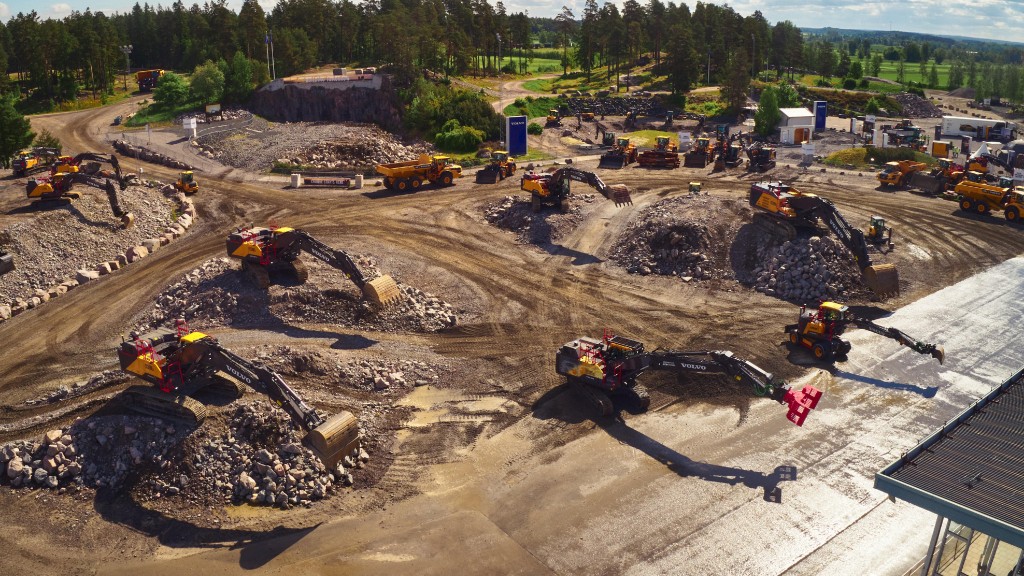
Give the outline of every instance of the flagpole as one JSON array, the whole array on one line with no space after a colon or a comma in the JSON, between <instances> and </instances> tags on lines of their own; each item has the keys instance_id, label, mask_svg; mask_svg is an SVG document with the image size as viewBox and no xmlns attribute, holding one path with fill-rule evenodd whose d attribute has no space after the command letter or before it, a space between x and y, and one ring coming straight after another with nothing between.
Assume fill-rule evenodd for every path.
<instances>
[{"instance_id":1,"label":"flagpole","mask_svg":"<svg viewBox=\"0 0 1024 576\"><path fill-rule=\"evenodd\" d=\"M276 81L276 64L274 56L273 47L273 42L272 33L268 31L268 35L270 40L271 64L272 68L272 79Z\"/></svg>"},{"instance_id":2,"label":"flagpole","mask_svg":"<svg viewBox=\"0 0 1024 576\"><path fill-rule=\"evenodd\" d=\"M265 34L265 40L266 58L268 70L268 74L271 73L271 64L270 53L269 49L270 41L269 30Z\"/></svg>"}]
</instances>

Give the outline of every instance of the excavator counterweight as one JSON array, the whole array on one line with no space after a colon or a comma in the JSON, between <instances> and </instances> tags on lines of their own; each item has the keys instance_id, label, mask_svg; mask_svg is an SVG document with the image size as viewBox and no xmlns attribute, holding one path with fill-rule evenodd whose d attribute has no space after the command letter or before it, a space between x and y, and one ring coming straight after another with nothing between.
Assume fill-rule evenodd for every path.
<instances>
[{"instance_id":1,"label":"excavator counterweight","mask_svg":"<svg viewBox=\"0 0 1024 576\"><path fill-rule=\"evenodd\" d=\"M271 272L284 271L296 277L301 284L307 280L307 272L299 257L302 252L308 253L331 266L342 271L362 292L367 301L379 306L393 304L401 297L401 292L396 282L388 275L368 280L349 255L343 251L335 249L316 239L305 231L285 227L273 228L238 228L227 237L226 246L228 256L242 260L242 267L255 284L263 288L269 287Z\"/></svg>"}]
</instances>

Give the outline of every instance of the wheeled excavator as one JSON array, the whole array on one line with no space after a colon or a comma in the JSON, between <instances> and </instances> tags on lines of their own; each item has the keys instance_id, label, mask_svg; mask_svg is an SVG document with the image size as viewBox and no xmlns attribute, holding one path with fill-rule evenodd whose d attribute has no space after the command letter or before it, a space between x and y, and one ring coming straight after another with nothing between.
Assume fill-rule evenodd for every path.
<instances>
[{"instance_id":1,"label":"wheeled excavator","mask_svg":"<svg viewBox=\"0 0 1024 576\"><path fill-rule=\"evenodd\" d=\"M815 358L823 361L844 360L852 347L850 342L841 338L847 327L851 326L869 331L894 340L920 354L930 355L942 364L944 360L944 351L942 347L920 341L895 328L888 328L853 314L846 305L827 301L821 303L816 310L801 306L798 323L785 326L785 331L791 343L811 350Z\"/></svg>"},{"instance_id":2,"label":"wheeled excavator","mask_svg":"<svg viewBox=\"0 0 1024 576\"><path fill-rule=\"evenodd\" d=\"M521 180L521 190L531 192L531 205L533 213L539 212L544 205L551 205L558 206L563 213L569 211L570 182L575 181L585 183L595 189L608 199L614 201L616 205L631 204L630 192L625 185L607 185L594 173L570 167L563 167L550 174L525 174Z\"/></svg>"},{"instance_id":3,"label":"wheeled excavator","mask_svg":"<svg viewBox=\"0 0 1024 576\"><path fill-rule=\"evenodd\" d=\"M271 273L283 272L293 276L302 284L308 279L308 271L299 258L301 252L306 252L344 273L361 290L368 301L376 305L389 305L402 295L396 283L388 274L371 280L366 278L350 256L343 251L335 249L318 240L305 231L286 227L273 228L254 227L249 228L238 228L227 237L226 246L228 255L242 260L242 271L260 288L270 287Z\"/></svg>"},{"instance_id":4,"label":"wheeled excavator","mask_svg":"<svg viewBox=\"0 0 1024 576\"><path fill-rule=\"evenodd\" d=\"M351 413L344 411L326 419L312 407L276 373L260 364L246 359L228 350L213 337L200 332L191 332L183 320L178 320L174 328L162 327L141 335L134 333L118 347L118 356L122 370L146 381L153 386L138 385L127 388L122 394L131 409L147 415L199 424L206 418L207 408L195 396L203 391L240 398L247 386L267 395L282 406L307 433L304 441L328 468L332 468L358 445L358 421Z\"/></svg>"},{"instance_id":5,"label":"wheeled excavator","mask_svg":"<svg viewBox=\"0 0 1024 576\"><path fill-rule=\"evenodd\" d=\"M850 225L830 200L810 193L803 193L786 184L779 182L758 182L751 185L748 203L758 211L754 216L754 223L783 241L796 239L798 230L818 231L822 220L842 244L853 254L865 284L877 297L883 298L899 294L899 275L893 264L874 264L868 252L868 244L863 231Z\"/></svg>"},{"instance_id":6,"label":"wheeled excavator","mask_svg":"<svg viewBox=\"0 0 1024 576\"><path fill-rule=\"evenodd\" d=\"M556 371L593 404L597 407L603 417L615 412L611 396L621 395L632 396L644 411L649 405L649 395L636 380L646 370L672 371L678 374L725 374L752 388L755 395L768 397L788 406L787 418L796 425L802 426L810 411L815 408L822 395L821 391L809 385L798 391L792 390L788 384L750 362L740 358L730 351L688 351L656 350L647 352L641 342L616 335L606 334L601 338L581 337L563 345L556 354Z\"/></svg>"},{"instance_id":7,"label":"wheeled excavator","mask_svg":"<svg viewBox=\"0 0 1024 576\"><path fill-rule=\"evenodd\" d=\"M27 197L33 200L32 205L38 207L68 204L82 196L72 188L77 184L85 184L105 191L113 213L121 220L123 227L128 228L134 224L134 215L123 208L112 178L116 181L121 191L127 188L128 178L122 174L117 157L112 154L83 153L73 157L63 156L52 166L50 175L29 179L26 183ZM107 163L113 168L113 172L100 170L102 163Z\"/></svg>"}]
</instances>

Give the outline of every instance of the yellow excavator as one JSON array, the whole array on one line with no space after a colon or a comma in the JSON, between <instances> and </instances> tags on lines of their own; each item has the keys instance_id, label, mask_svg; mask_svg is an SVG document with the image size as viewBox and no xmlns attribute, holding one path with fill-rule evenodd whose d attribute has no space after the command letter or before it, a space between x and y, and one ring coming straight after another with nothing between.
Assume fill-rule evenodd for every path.
<instances>
[{"instance_id":1,"label":"yellow excavator","mask_svg":"<svg viewBox=\"0 0 1024 576\"><path fill-rule=\"evenodd\" d=\"M301 253L306 252L335 268L340 270L359 287L368 301L376 305L388 305L398 300L402 294L396 282L389 276L385 275L371 280L366 278L349 255L343 251L335 249L316 239L305 231L284 227L274 229L255 227L237 229L227 237L226 246L228 256L242 260L242 271L260 288L269 288L272 272L284 272L294 277L302 284L308 279L307 269L299 259Z\"/></svg>"},{"instance_id":2,"label":"yellow excavator","mask_svg":"<svg viewBox=\"0 0 1024 576\"><path fill-rule=\"evenodd\" d=\"M748 202L756 210L754 220L757 225L782 241L793 240L797 235L798 229L818 231L820 222L824 222L827 227L844 246L852 253L861 272L864 283L879 299L899 294L899 275L893 264L874 264L868 252L868 244L863 231L850 225L830 200L813 194L803 193L786 184L779 182L758 182L751 185Z\"/></svg>"},{"instance_id":3,"label":"yellow excavator","mask_svg":"<svg viewBox=\"0 0 1024 576\"><path fill-rule=\"evenodd\" d=\"M570 167L563 167L550 174L525 174L521 180L521 190L531 192L531 204L533 212L540 212L543 205L555 205L564 213L569 211L570 186L572 181L582 182L592 187L608 199L614 201L616 206L632 203L629 189L624 185L607 185L594 173Z\"/></svg>"},{"instance_id":4,"label":"yellow excavator","mask_svg":"<svg viewBox=\"0 0 1024 576\"><path fill-rule=\"evenodd\" d=\"M33 206L41 208L56 205L68 204L82 196L72 188L77 184L85 184L105 191L112 210L115 216L121 219L122 227L128 228L134 225L135 215L122 207L120 198L112 180L116 180L121 192L127 188L128 178L122 174L117 156L92 153L83 153L74 157L61 156L51 169L51 175L32 178L26 182L26 193ZM102 163L108 163L113 168L113 172L101 170Z\"/></svg>"},{"instance_id":5,"label":"yellow excavator","mask_svg":"<svg viewBox=\"0 0 1024 576\"><path fill-rule=\"evenodd\" d=\"M326 419L312 407L276 373L261 364L246 359L226 349L213 337L200 332L190 331L182 319L172 328L162 327L145 334L133 334L117 348L121 370L149 382L152 386L139 385L130 387L121 393L132 410L148 415L184 421L197 425L206 418L207 408L195 396L203 391L239 398L247 386L267 395L282 406L307 433L304 441L328 468L332 468L358 446L358 421L351 413L344 411Z\"/></svg>"}]
</instances>

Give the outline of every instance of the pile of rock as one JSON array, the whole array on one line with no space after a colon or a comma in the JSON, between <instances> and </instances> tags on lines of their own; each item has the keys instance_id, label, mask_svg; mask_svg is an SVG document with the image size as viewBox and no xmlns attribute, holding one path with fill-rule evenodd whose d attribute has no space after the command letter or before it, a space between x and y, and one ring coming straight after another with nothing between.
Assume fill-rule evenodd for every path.
<instances>
[{"instance_id":1,"label":"pile of rock","mask_svg":"<svg viewBox=\"0 0 1024 576\"><path fill-rule=\"evenodd\" d=\"M220 112L212 115L208 117L205 112L194 112L180 115L176 117L174 124L180 126L184 120L191 119L195 119L197 124L208 123L214 123L220 121L224 121L243 120L252 117L252 114L246 110L233 108L222 108Z\"/></svg>"},{"instance_id":2,"label":"pile of rock","mask_svg":"<svg viewBox=\"0 0 1024 576\"><path fill-rule=\"evenodd\" d=\"M233 262L226 258L217 258L205 262L159 294L152 309L145 313L140 321L150 326L165 325L180 317L203 326L224 324L239 325L255 325L285 321L319 322L391 331L401 330L434 331L453 326L457 323L457 316L451 304L411 286L399 284L400 296L398 301L382 309L376 309L362 299L362 293L338 271L314 260L304 260L309 271L310 281L302 285L273 285L269 290L261 290L246 281ZM379 274L373 260L365 256L351 255L368 279L376 278Z\"/></svg>"},{"instance_id":3,"label":"pile of rock","mask_svg":"<svg viewBox=\"0 0 1024 576\"><path fill-rule=\"evenodd\" d=\"M544 245L553 242L567 235L577 228L583 221L583 205L594 203L596 194L570 194L569 200L571 208L568 213L562 213L556 208L544 207L540 213L532 212L531 198L517 195L507 196L500 200L488 203L483 206L483 215L487 222L499 228L516 233L517 238L520 242Z\"/></svg>"},{"instance_id":4,"label":"pile of rock","mask_svg":"<svg viewBox=\"0 0 1024 576\"><path fill-rule=\"evenodd\" d=\"M901 105L902 109L901 116L907 118L941 118L944 114L940 108L930 101L917 95L905 92L903 92L890 96Z\"/></svg>"},{"instance_id":5,"label":"pile of rock","mask_svg":"<svg viewBox=\"0 0 1024 576\"><path fill-rule=\"evenodd\" d=\"M183 170L193 170L193 167L176 159L140 146L134 145L122 140L115 140L113 145L116 150L127 157L133 158L148 162Z\"/></svg>"},{"instance_id":6,"label":"pile of rock","mask_svg":"<svg viewBox=\"0 0 1024 576\"><path fill-rule=\"evenodd\" d=\"M308 167L318 169L362 172L373 169L379 164L383 164L415 160L422 154L428 154L432 151L427 144L404 145L390 134L375 126L366 127L369 132L377 134L372 138L349 141L338 140L322 142L293 156L278 159L279 164Z\"/></svg>"},{"instance_id":7,"label":"pile of rock","mask_svg":"<svg viewBox=\"0 0 1024 576\"><path fill-rule=\"evenodd\" d=\"M72 484L82 484L83 465L78 461L79 453L70 434L66 434L63 430L57 429L46 432L41 442L21 441L3 446L0 450L0 483L8 483L13 488L26 487L39 487L55 489Z\"/></svg>"},{"instance_id":8,"label":"pile of rock","mask_svg":"<svg viewBox=\"0 0 1024 576\"><path fill-rule=\"evenodd\" d=\"M758 251L758 260L766 264L753 268L754 285L756 290L771 296L808 303L824 299L845 298L861 286L860 273L853 261L852 255L839 243L830 237L816 237L800 238L775 246L766 246Z\"/></svg>"},{"instance_id":9,"label":"pile of rock","mask_svg":"<svg viewBox=\"0 0 1024 576\"><path fill-rule=\"evenodd\" d=\"M272 354L260 354L261 359L265 357L268 364L278 364L282 372L290 372L296 374L337 377L339 383L348 388L377 391L435 384L439 381L438 368L424 362L412 360L376 359L370 358L337 362L324 356L321 352L298 351L282 345Z\"/></svg>"},{"instance_id":10,"label":"pile of rock","mask_svg":"<svg viewBox=\"0 0 1024 576\"><path fill-rule=\"evenodd\" d=\"M674 211L678 204L687 203L688 199L670 199L656 204L644 211L642 215L631 223L613 246L610 259L632 273L645 275L654 274L679 276L685 280L706 280L722 276L720 271L716 270L708 254L711 243L707 225L689 218Z\"/></svg>"},{"instance_id":11,"label":"pile of rock","mask_svg":"<svg viewBox=\"0 0 1024 576\"><path fill-rule=\"evenodd\" d=\"M74 203L74 211L63 209L52 210L0 233L0 246L15 256L16 269L0 277L0 322L61 296L75 288L133 263L184 235L196 217L196 209L191 200L174 190L173 185L142 181L119 193L126 209L135 215L135 226L123 230L112 216L105 195L88 193ZM156 197L147 189L158 188L167 198ZM97 225L94 221L108 221L109 225Z\"/></svg>"}]
</instances>

